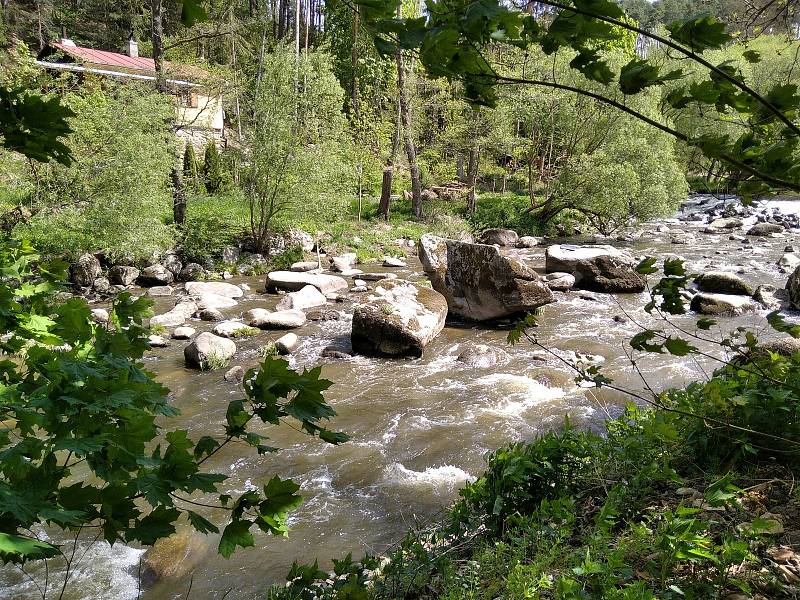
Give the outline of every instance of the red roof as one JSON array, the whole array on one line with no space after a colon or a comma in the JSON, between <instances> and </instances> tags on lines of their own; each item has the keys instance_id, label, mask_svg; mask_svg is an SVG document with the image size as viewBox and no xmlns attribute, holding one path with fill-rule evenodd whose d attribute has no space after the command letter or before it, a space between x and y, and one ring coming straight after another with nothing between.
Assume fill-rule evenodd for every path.
<instances>
[{"instance_id":1,"label":"red roof","mask_svg":"<svg viewBox=\"0 0 800 600\"><path fill-rule=\"evenodd\" d=\"M129 70L145 71L149 73L155 73L155 64L153 58L141 57L134 58L125 54L94 49L56 42L51 42L51 46L80 61L106 67L119 68ZM195 79L201 79L209 77L209 73L199 68L186 65L177 65L172 74ZM164 68L167 72L172 71L172 64L168 61L164 61Z\"/></svg>"}]
</instances>

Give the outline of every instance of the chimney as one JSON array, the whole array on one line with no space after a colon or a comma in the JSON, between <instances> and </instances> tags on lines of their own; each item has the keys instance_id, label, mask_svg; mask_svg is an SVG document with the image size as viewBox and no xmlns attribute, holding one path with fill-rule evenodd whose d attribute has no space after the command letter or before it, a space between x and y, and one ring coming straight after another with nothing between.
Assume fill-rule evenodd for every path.
<instances>
[{"instance_id":1,"label":"chimney","mask_svg":"<svg viewBox=\"0 0 800 600\"><path fill-rule=\"evenodd\" d=\"M138 43L132 35L127 42L127 56L134 58L139 58Z\"/></svg>"}]
</instances>

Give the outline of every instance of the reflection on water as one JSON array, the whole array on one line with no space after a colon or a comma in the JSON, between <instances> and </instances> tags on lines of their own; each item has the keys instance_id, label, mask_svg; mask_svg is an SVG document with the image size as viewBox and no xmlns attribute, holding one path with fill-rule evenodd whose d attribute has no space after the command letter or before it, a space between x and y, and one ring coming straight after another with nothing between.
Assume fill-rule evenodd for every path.
<instances>
[{"instance_id":1,"label":"reflection on water","mask_svg":"<svg viewBox=\"0 0 800 600\"><path fill-rule=\"evenodd\" d=\"M280 539L258 534L255 548L237 551L229 561L209 552L203 557L192 579L192 598L217 598L233 587L236 598L259 597L268 583L282 580L294 560L322 562L350 551L380 553L397 540L409 525L432 518L457 497L458 488L482 472L484 453L510 441L529 439L541 431L560 426L568 413L577 424L597 427L606 416L618 414L627 399L619 393L577 386L573 374L561 361L524 342L509 348L505 342L507 332L464 323L450 323L420 359L382 359L359 357L343 360L321 359L321 352L327 345L347 346L351 320L351 304L332 306L343 314L341 319L312 323L297 331L303 342L291 360L296 368L323 364L323 376L336 383L325 396L339 414L332 426L349 434L353 441L335 448L286 429L265 429L274 445L284 449L277 455L261 457L236 445L214 457L213 468L230 476L227 486L234 494L263 483L276 472L300 482L306 503L292 516L290 538ZM535 333L540 342L563 358L578 353L603 357L605 371L622 386L639 389L643 383L630 366L627 341L640 324L664 326L642 311L645 295L613 296L575 292L557 294L559 302L546 308ZM666 223L671 227L697 232L696 243L671 245L669 232L649 232L628 245L636 255L681 255L695 273L712 267L740 271L751 284L770 283L782 288L786 278L774 265L787 243L798 240L797 235L753 240L752 248L726 235L710 236L698 232L704 225ZM193 437L222 432L227 403L242 393L222 380L222 372L200 373L184 369L181 342L148 357L148 365L171 390L182 415L169 425L188 429ZM139 549L97 544L82 559L70 599L136 598ZM651 384L660 389L704 377L714 369L713 362L646 356L636 362ZM460 352L473 342L504 347L511 359L496 370L470 368L456 360ZM0 598L36 598L35 590L9 569L2 569ZM253 307L274 308L276 297L261 294L263 282L244 278L254 290L237 307L223 312L233 317ZM249 367L257 364L257 347L282 335L278 332L236 342L240 349L234 363ZM141 595L146 600L184 597L190 577L159 583ZM765 331L764 312L723 321L726 329L743 326ZM543 267L543 248L517 252L534 266ZM403 278L422 270L412 258L407 269L394 271ZM209 324L196 322L198 330L210 329ZM690 325L688 316L678 321Z\"/></svg>"}]
</instances>

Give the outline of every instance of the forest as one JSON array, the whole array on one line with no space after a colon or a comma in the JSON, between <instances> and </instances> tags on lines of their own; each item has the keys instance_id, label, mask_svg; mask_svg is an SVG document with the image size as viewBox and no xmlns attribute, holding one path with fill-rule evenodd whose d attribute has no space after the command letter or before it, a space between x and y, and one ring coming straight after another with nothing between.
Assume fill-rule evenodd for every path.
<instances>
[{"instance_id":1,"label":"forest","mask_svg":"<svg viewBox=\"0 0 800 600\"><path fill-rule=\"evenodd\" d=\"M800 596L800 496L795 481L800 443L800 14L794 0L132 0L0 0L0 599L269 598L275 600L414 598L481 599L788 599Z\"/></svg>"}]
</instances>

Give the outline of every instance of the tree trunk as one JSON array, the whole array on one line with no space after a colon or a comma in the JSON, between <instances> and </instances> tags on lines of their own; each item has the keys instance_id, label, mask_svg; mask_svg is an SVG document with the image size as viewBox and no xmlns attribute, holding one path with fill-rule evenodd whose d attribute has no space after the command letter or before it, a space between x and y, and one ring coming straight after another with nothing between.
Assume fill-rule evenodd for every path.
<instances>
[{"instance_id":1,"label":"tree trunk","mask_svg":"<svg viewBox=\"0 0 800 600\"><path fill-rule=\"evenodd\" d=\"M167 89L166 77L164 72L163 41L163 0L151 0L151 7L152 11L151 28L152 51L156 76L156 87L159 92L165 93Z\"/></svg>"},{"instance_id":2,"label":"tree trunk","mask_svg":"<svg viewBox=\"0 0 800 600\"><path fill-rule=\"evenodd\" d=\"M360 115L360 111L358 94L359 90L358 75L358 62L359 58L358 45L358 38L360 27L360 9L357 4L353 13L352 39L351 60L351 65L352 75L351 80L352 84L351 95L351 106L355 122L358 123Z\"/></svg>"},{"instance_id":3,"label":"tree trunk","mask_svg":"<svg viewBox=\"0 0 800 600\"><path fill-rule=\"evenodd\" d=\"M390 204L394 170L393 164L387 164L383 171L382 187L379 208L379 214L385 221L389 221Z\"/></svg>"},{"instance_id":4,"label":"tree trunk","mask_svg":"<svg viewBox=\"0 0 800 600\"><path fill-rule=\"evenodd\" d=\"M471 215L475 213L476 207L476 185L478 173L479 155L479 150L476 146L470 149L468 171L468 183L469 187L468 200L468 213Z\"/></svg>"},{"instance_id":5,"label":"tree trunk","mask_svg":"<svg viewBox=\"0 0 800 600\"><path fill-rule=\"evenodd\" d=\"M462 152L458 152L457 157L457 177L458 181L462 182L466 182L465 168L464 161L464 156Z\"/></svg>"},{"instance_id":6,"label":"tree trunk","mask_svg":"<svg viewBox=\"0 0 800 600\"><path fill-rule=\"evenodd\" d=\"M178 157L177 164L172 168L171 177L173 185L173 219L175 224L181 226L185 223L186 211L187 203L186 192L183 179L182 161L180 159L180 153L176 153Z\"/></svg>"},{"instance_id":7,"label":"tree trunk","mask_svg":"<svg viewBox=\"0 0 800 600\"><path fill-rule=\"evenodd\" d=\"M412 212L415 217L422 218L423 214L423 209L421 197L421 191L420 172L418 163L415 143L413 137L410 109L406 85L406 75L402 52L398 51L396 56L398 76L398 89L400 112L403 130L404 145L409 165L412 185Z\"/></svg>"}]
</instances>

